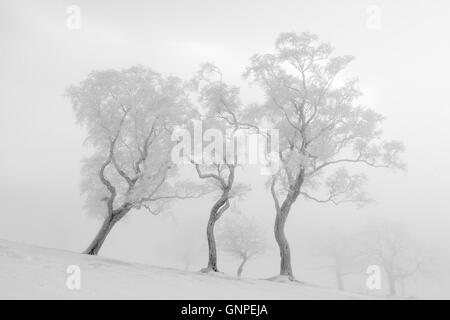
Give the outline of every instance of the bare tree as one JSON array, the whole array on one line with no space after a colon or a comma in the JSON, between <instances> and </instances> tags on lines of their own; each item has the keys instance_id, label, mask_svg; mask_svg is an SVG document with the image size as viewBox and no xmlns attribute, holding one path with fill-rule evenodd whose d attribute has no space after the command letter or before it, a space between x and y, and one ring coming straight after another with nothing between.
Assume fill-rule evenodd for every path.
<instances>
[{"instance_id":1,"label":"bare tree","mask_svg":"<svg viewBox=\"0 0 450 320\"><path fill-rule=\"evenodd\" d=\"M426 261L423 254L420 251L418 247L406 231L403 225L387 220L376 220L371 222L366 226L365 237L365 248L368 258L383 267L387 277L387 281L389 288L389 295L394 296L397 294L397 289L400 285L404 294L405 290L406 281L421 272L426 272Z\"/></svg>"},{"instance_id":2,"label":"bare tree","mask_svg":"<svg viewBox=\"0 0 450 320\"><path fill-rule=\"evenodd\" d=\"M161 258L181 265L184 271L188 271L195 265L201 263L206 251L206 243L204 242L204 238L200 232L201 226L199 223L198 218L191 217L181 220L181 217L173 217L171 231L173 232L162 234L161 243L158 245L156 253Z\"/></svg>"},{"instance_id":3,"label":"bare tree","mask_svg":"<svg viewBox=\"0 0 450 320\"><path fill-rule=\"evenodd\" d=\"M360 93L356 86L356 80L346 81L338 77L352 59L350 56L333 57L331 45L318 42L317 36L307 33L282 33L276 41L276 53L272 54L254 55L244 76L252 79L264 89L267 99L264 104L256 107L250 116L257 121L266 120L279 130L280 142L279 161L281 165L279 171L273 175L269 183L276 213L274 229L275 237L280 250L280 275L293 279L290 247L284 231L287 218L292 206L300 196L321 203L339 204L345 202L365 203L370 199L362 189L366 180L365 175L349 173L344 166L352 164L359 164L377 168L382 167L398 168L403 166L397 156L403 149L402 143L395 141L382 141L380 127L383 117L374 111L356 104ZM329 172L333 167L339 167L335 172Z\"/></svg>"},{"instance_id":4,"label":"bare tree","mask_svg":"<svg viewBox=\"0 0 450 320\"><path fill-rule=\"evenodd\" d=\"M361 273L364 269L365 254L361 247L360 241L361 240L354 236L349 236L335 230L333 230L321 239L317 239L312 246L314 255L324 257L332 263L326 266L328 268L334 273L338 290L344 290L344 277L349 275Z\"/></svg>"},{"instance_id":5,"label":"bare tree","mask_svg":"<svg viewBox=\"0 0 450 320\"><path fill-rule=\"evenodd\" d=\"M82 172L84 177L82 188L86 196L86 205L89 211L104 217L104 222L94 239L84 253L96 255L114 225L133 209L145 208L152 214L158 214L165 203L172 199L199 196L193 192L180 191L168 181L176 172L170 161L170 152L175 142L170 140L173 127L185 121L189 116L189 103L186 97L183 83L180 79L172 77L165 78L152 70L139 66L119 71L111 70L91 72L87 78L78 85L70 87L67 91L67 95L70 99L78 122L83 125L87 133L86 141L90 147L90 154L84 161Z\"/></svg>"},{"instance_id":6,"label":"bare tree","mask_svg":"<svg viewBox=\"0 0 450 320\"><path fill-rule=\"evenodd\" d=\"M219 247L233 256L241 260L237 270L237 276L240 277L243 271L245 265L249 260L254 258L258 255L264 253L268 248L267 238L263 228L253 219L241 214L234 214L226 217L221 224L219 228L218 241Z\"/></svg>"}]
</instances>

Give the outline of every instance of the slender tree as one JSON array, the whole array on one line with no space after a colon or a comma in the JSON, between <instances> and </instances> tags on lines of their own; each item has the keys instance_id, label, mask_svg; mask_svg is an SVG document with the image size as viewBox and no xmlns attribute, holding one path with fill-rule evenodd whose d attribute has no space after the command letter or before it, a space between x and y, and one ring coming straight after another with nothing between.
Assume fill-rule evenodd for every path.
<instances>
[{"instance_id":1,"label":"slender tree","mask_svg":"<svg viewBox=\"0 0 450 320\"><path fill-rule=\"evenodd\" d=\"M314 255L317 256L324 257L331 263L325 267L332 271L336 280L336 285L338 290L345 290L344 279L348 275L361 273L366 265L365 262L365 253L361 246L359 237L346 235L339 231L331 230L321 239L313 239L314 243L312 246Z\"/></svg>"},{"instance_id":2,"label":"slender tree","mask_svg":"<svg viewBox=\"0 0 450 320\"><path fill-rule=\"evenodd\" d=\"M275 207L275 214L274 234L280 250L280 275L293 279L290 248L285 233L285 224L292 207L299 197L324 203L356 202L360 204L367 202L369 198L362 188L366 179L363 174L352 174L346 170L347 165L358 164L374 167L383 167L398 168L403 166L397 156L403 149L402 143L395 141L382 141L380 127L383 117L371 109L359 105L357 99L360 95L355 80L345 81L339 75L353 58L349 56L333 56L331 45L318 42L317 36L307 33L282 33L275 42L276 52L272 54L254 55L251 59L251 65L243 75L259 84L265 92L267 99L264 104L256 107L250 115L254 121L259 121L263 118L275 128L279 129L280 145L279 160L280 170L272 176L269 184Z\"/></svg>"},{"instance_id":3,"label":"slender tree","mask_svg":"<svg viewBox=\"0 0 450 320\"><path fill-rule=\"evenodd\" d=\"M384 269L387 279L389 294L391 296L397 295L397 288L401 287L404 294L406 281L417 275L418 273L426 271L426 261L423 255L413 241L406 231L403 225L386 220L381 220L371 221L367 226L365 232L365 248L367 256L375 263L379 264Z\"/></svg>"},{"instance_id":4,"label":"slender tree","mask_svg":"<svg viewBox=\"0 0 450 320\"><path fill-rule=\"evenodd\" d=\"M140 66L136 66L121 71L111 70L91 72L87 78L78 85L70 87L67 91L78 121L85 129L87 133L86 141L90 147L90 155L84 159L82 188L86 196L86 205L89 211L104 218L103 224L94 239L84 253L92 255L97 254L113 226L132 210L144 208L153 214L158 214L164 204L171 199L197 196L192 192L179 191L169 180L176 172L170 161L170 151L175 143L170 138L174 126L184 122L189 116L189 103L185 94L184 85L180 79L172 77L166 78L151 70Z\"/></svg>"},{"instance_id":5,"label":"slender tree","mask_svg":"<svg viewBox=\"0 0 450 320\"><path fill-rule=\"evenodd\" d=\"M267 237L262 226L253 219L241 214L235 214L229 215L221 222L218 235L218 241L219 247L241 261L236 272L237 276L241 277L245 264L250 260L263 253L268 249Z\"/></svg>"},{"instance_id":6,"label":"slender tree","mask_svg":"<svg viewBox=\"0 0 450 320\"><path fill-rule=\"evenodd\" d=\"M201 121L203 130L201 140L205 139L210 142L205 148L201 148L200 154L195 153L191 154L190 161L195 168L199 178L207 181L210 186L218 195L210 211L206 231L208 246L208 264L201 272L218 272L217 259L217 250L214 232L215 224L229 207L232 198L242 194L245 190L244 186L235 182L236 169L238 165L238 149L235 143L235 132L240 129L238 118L243 106L239 98L239 88L223 83L221 71L215 65L207 63L202 65L196 77L192 82L195 86L201 112Z\"/></svg>"},{"instance_id":7,"label":"slender tree","mask_svg":"<svg viewBox=\"0 0 450 320\"><path fill-rule=\"evenodd\" d=\"M160 258L180 265L184 271L189 271L194 266L201 263L207 249L204 240L203 234L200 232L202 228L198 217L186 217L186 219L181 219L181 217L173 216L171 227L171 232L162 235L160 243L157 248L156 254Z\"/></svg>"}]
</instances>

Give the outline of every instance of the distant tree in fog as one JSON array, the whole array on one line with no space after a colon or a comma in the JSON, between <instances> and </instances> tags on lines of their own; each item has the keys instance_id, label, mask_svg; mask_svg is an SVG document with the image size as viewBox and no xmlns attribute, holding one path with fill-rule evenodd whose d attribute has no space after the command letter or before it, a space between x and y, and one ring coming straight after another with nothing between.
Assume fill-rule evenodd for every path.
<instances>
[{"instance_id":1,"label":"distant tree in fog","mask_svg":"<svg viewBox=\"0 0 450 320\"><path fill-rule=\"evenodd\" d=\"M233 214L224 219L223 222L218 229L218 242L219 248L229 253L241 262L237 270L237 276L240 277L243 271L245 265L249 260L254 258L258 255L263 254L268 248L268 243L266 234L264 228L253 219L242 214Z\"/></svg>"},{"instance_id":2,"label":"distant tree in fog","mask_svg":"<svg viewBox=\"0 0 450 320\"><path fill-rule=\"evenodd\" d=\"M174 262L182 266L183 270L188 271L194 266L199 264L203 259L205 252L207 251L203 233L200 232L202 229L198 219L191 220L193 219L179 221L174 217L174 223L168 233L163 234L160 238L160 243L157 247L157 254L160 258Z\"/></svg>"},{"instance_id":3,"label":"distant tree in fog","mask_svg":"<svg viewBox=\"0 0 450 320\"><path fill-rule=\"evenodd\" d=\"M312 243L312 250L316 256L324 257L331 263L326 267L332 270L335 276L337 288L340 290L344 290L344 276L361 273L364 269L364 250L362 250L360 240L355 236L350 236L338 231L332 231L321 239L317 239L313 245Z\"/></svg>"},{"instance_id":4,"label":"distant tree in fog","mask_svg":"<svg viewBox=\"0 0 450 320\"><path fill-rule=\"evenodd\" d=\"M407 280L422 272L426 271L425 259L423 254L413 240L405 230L403 225L386 220L381 220L377 221L372 221L367 227L364 234L365 238L364 248L369 259L383 268L386 274L389 288L389 294L394 297L398 292L399 286L403 291Z\"/></svg>"},{"instance_id":5,"label":"distant tree in fog","mask_svg":"<svg viewBox=\"0 0 450 320\"><path fill-rule=\"evenodd\" d=\"M171 134L174 127L186 121L191 114L183 83L180 79L172 77L165 78L150 69L138 66L120 71L112 70L91 72L87 78L78 85L70 87L66 93L72 104L77 120L86 131L90 155L84 159L82 189L86 196L86 205L89 211L103 217L104 221L96 236L84 253L96 255L113 226L133 209L146 209L153 214L158 214L165 203L172 199L199 196L195 189L172 185L168 180L175 175L175 169L170 160L170 151L176 142L171 141Z\"/></svg>"},{"instance_id":6,"label":"distant tree in fog","mask_svg":"<svg viewBox=\"0 0 450 320\"><path fill-rule=\"evenodd\" d=\"M350 201L361 205L371 200L363 189L366 179L365 175L351 173L346 169L350 165L359 165L377 168L402 168L403 164L399 160L399 155L403 150L402 142L382 140L380 127L383 117L371 109L359 105L358 98L361 94L355 80L348 81L342 80L341 73L354 58L347 56L332 56L333 50L329 44L318 42L317 36L307 33L282 33L275 42L276 52L272 54L256 54L251 59L251 64L244 75L260 85L263 89L267 98L263 104L255 106L253 112L248 114L247 120L257 124L270 123L274 128L279 129L279 154L280 170L274 174L268 182L273 199L276 216L274 230L276 239L280 252L280 275L293 279L290 247L284 231L287 218L293 205L299 197L321 203L341 204Z\"/></svg>"}]
</instances>

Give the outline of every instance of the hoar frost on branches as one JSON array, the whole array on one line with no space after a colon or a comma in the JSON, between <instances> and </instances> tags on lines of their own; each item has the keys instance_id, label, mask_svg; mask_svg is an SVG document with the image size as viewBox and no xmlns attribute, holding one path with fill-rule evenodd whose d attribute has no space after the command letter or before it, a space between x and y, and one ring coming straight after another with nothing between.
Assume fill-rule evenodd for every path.
<instances>
[{"instance_id":1,"label":"hoar frost on branches","mask_svg":"<svg viewBox=\"0 0 450 320\"><path fill-rule=\"evenodd\" d=\"M273 127L279 129L280 141L279 159L281 163L281 169L271 177L269 184L275 207L276 217L274 232L280 251L280 275L293 279L289 244L284 231L286 221L292 206L297 200L299 196L322 203L331 203L354 202L362 205L370 199L363 189L366 178L361 174L352 174L346 170L349 164L360 164L372 167L403 168L404 164L399 160L399 155L403 150L402 142L382 140L380 127L383 117L371 109L358 105L356 99L360 96L356 80L344 81L338 78L340 74L352 60L352 56L332 56L333 48L328 44L318 42L317 36L307 33L282 33L275 42L276 52L272 54L256 54L251 59L251 64L243 75L262 87L268 99L261 105L255 106L253 112L247 116L255 123L260 123L263 119L272 123Z\"/></svg>"},{"instance_id":2,"label":"hoar frost on branches","mask_svg":"<svg viewBox=\"0 0 450 320\"><path fill-rule=\"evenodd\" d=\"M71 102L78 121L86 130L87 134L86 142L90 145L92 153L84 161L82 172L84 177L82 185L83 191L86 195L86 205L91 212L100 213L104 218L104 222L96 236L84 253L96 255L113 226L132 210L144 208L153 214L158 214L163 206L171 199L194 197L200 195L192 187L188 193L185 186L169 183L170 178L174 176L176 172L170 160L170 152L175 142L171 141L171 134L174 127L186 121L190 114L189 102L185 93L183 81L174 77L165 78L151 70L138 65L121 71L111 70L91 72L87 78L78 85L70 87L66 94Z\"/></svg>"},{"instance_id":3,"label":"hoar frost on branches","mask_svg":"<svg viewBox=\"0 0 450 320\"><path fill-rule=\"evenodd\" d=\"M217 257L217 247L214 232L215 224L230 207L232 199L242 195L248 189L243 185L235 182L236 169L238 165L238 152L234 133L242 127L238 120L243 108L242 103L239 98L239 88L228 85L222 81L222 73L217 67L210 63L202 64L197 76L191 82L195 94L199 103L199 116L197 120L201 120L202 126L206 129L215 128L204 132L216 133L203 138L212 142L201 153L200 158L190 150L186 151L191 155L190 162L194 167L199 178L206 180L210 190L216 191L217 197L210 211L206 231L208 246L208 264L201 272L218 272ZM205 159L206 154L209 158Z\"/></svg>"}]
</instances>

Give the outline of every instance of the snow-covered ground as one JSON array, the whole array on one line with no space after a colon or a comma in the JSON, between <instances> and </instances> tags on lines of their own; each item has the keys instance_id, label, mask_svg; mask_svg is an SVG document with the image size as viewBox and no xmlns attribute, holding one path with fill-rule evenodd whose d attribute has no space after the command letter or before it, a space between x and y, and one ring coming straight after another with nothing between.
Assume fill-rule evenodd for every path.
<instances>
[{"instance_id":1,"label":"snow-covered ground","mask_svg":"<svg viewBox=\"0 0 450 320\"><path fill-rule=\"evenodd\" d=\"M234 277L221 274L217 275L211 275L150 266L139 264L133 264L121 261L99 257L94 257L71 252L33 246L0 240L0 299L367 299L372 297L347 293L342 293L334 290L316 287L299 283L286 283L266 280L248 279L238 279ZM80 266L80 289L69 289L66 283L71 274L67 273L67 268L72 265Z\"/></svg>"}]
</instances>

